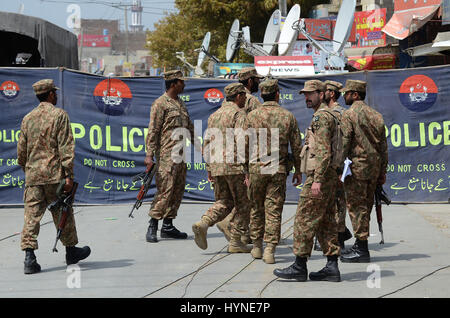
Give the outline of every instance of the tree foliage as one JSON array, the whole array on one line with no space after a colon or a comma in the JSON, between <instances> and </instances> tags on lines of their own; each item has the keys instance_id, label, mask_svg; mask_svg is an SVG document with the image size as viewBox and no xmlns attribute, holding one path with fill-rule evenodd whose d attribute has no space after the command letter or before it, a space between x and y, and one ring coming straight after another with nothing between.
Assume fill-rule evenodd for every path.
<instances>
[{"instance_id":1,"label":"tree foliage","mask_svg":"<svg viewBox=\"0 0 450 318\"><path fill-rule=\"evenodd\" d=\"M198 54L194 50L200 48L206 32L211 32L210 53L217 57L221 62L226 62L226 46L230 28L235 18L239 19L241 28L245 26L250 26L252 43L262 43L268 20L275 9L278 9L278 0L176 0L175 5L179 12L170 14L155 24L155 30L147 32L147 47L153 57L153 67L177 68L184 65L176 56L176 52L183 52L190 63L195 66ZM327 0L287 0L288 10L298 2L302 8L303 18L312 6L321 3L327 3ZM239 62L253 62L253 57L246 55L241 48L239 55Z\"/></svg>"}]
</instances>

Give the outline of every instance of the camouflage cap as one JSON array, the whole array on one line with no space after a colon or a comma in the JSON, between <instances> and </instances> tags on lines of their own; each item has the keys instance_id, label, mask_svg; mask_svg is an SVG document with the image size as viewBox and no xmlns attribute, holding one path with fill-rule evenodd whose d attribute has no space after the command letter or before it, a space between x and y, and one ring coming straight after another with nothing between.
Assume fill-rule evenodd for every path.
<instances>
[{"instance_id":1,"label":"camouflage cap","mask_svg":"<svg viewBox=\"0 0 450 318\"><path fill-rule=\"evenodd\" d=\"M308 80L310 81L306 81L303 89L299 91L299 94L301 94L305 92L309 92L320 91L324 92L326 89L326 87L325 83L319 80Z\"/></svg>"},{"instance_id":2,"label":"camouflage cap","mask_svg":"<svg viewBox=\"0 0 450 318\"><path fill-rule=\"evenodd\" d=\"M226 86L224 89L226 97L229 97L234 96L239 93L244 92L245 94L245 88L243 84L235 82Z\"/></svg>"},{"instance_id":3,"label":"camouflage cap","mask_svg":"<svg viewBox=\"0 0 450 318\"><path fill-rule=\"evenodd\" d=\"M259 88L261 92L262 95L265 95L273 93L279 90L278 81L279 80L273 79L267 79L259 84Z\"/></svg>"},{"instance_id":4,"label":"camouflage cap","mask_svg":"<svg viewBox=\"0 0 450 318\"><path fill-rule=\"evenodd\" d=\"M347 80L345 85L346 86L342 88L341 87L340 92L352 91L361 92L366 92L366 87L367 83L365 81L355 80Z\"/></svg>"},{"instance_id":5,"label":"camouflage cap","mask_svg":"<svg viewBox=\"0 0 450 318\"><path fill-rule=\"evenodd\" d=\"M32 86L36 95L40 95L51 91L59 89L59 88L55 86L54 81L51 79L43 79L33 84Z\"/></svg>"},{"instance_id":6,"label":"camouflage cap","mask_svg":"<svg viewBox=\"0 0 450 318\"><path fill-rule=\"evenodd\" d=\"M343 85L339 82L328 80L324 82L326 86L326 90L327 89L335 91L337 90L338 92L342 87L343 89Z\"/></svg>"},{"instance_id":7,"label":"camouflage cap","mask_svg":"<svg viewBox=\"0 0 450 318\"><path fill-rule=\"evenodd\" d=\"M164 80L167 81L177 79L184 80L182 81L186 80L183 75L183 73L179 70L172 70L164 73L163 76Z\"/></svg>"},{"instance_id":8,"label":"camouflage cap","mask_svg":"<svg viewBox=\"0 0 450 318\"><path fill-rule=\"evenodd\" d=\"M263 78L263 76L259 75L254 67L245 67L247 68L242 68L238 73L238 77L240 81L242 81L250 78L253 77Z\"/></svg>"}]
</instances>

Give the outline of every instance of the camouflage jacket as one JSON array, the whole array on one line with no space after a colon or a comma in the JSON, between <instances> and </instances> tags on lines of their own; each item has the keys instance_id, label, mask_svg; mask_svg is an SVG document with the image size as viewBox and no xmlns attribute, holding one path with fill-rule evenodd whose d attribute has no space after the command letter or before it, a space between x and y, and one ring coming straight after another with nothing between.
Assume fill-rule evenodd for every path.
<instances>
[{"instance_id":1,"label":"camouflage jacket","mask_svg":"<svg viewBox=\"0 0 450 318\"><path fill-rule=\"evenodd\" d=\"M257 97L251 94L251 92L246 88L245 87L246 93L246 101L245 106L244 108L247 114L258 107L261 106L261 103Z\"/></svg>"},{"instance_id":2,"label":"camouflage jacket","mask_svg":"<svg viewBox=\"0 0 450 318\"><path fill-rule=\"evenodd\" d=\"M178 128L186 128L189 132L189 139L192 141L194 137L194 127L190 119L188 112L184 103L180 98L176 102L165 93L155 100L151 107L150 118L146 143L147 155L153 158L155 156L157 161L159 162L159 169L166 171L170 171L172 166L176 163L172 159L172 150L180 141L171 139L173 131Z\"/></svg>"},{"instance_id":3,"label":"camouflage jacket","mask_svg":"<svg viewBox=\"0 0 450 318\"><path fill-rule=\"evenodd\" d=\"M344 149L344 154L352 161L351 170L356 179L366 180L376 178L382 173L386 171L388 160L387 140L386 138L384 122L382 115L367 105L362 101L355 101L349 109L345 111L342 118Z\"/></svg>"},{"instance_id":4,"label":"camouflage jacket","mask_svg":"<svg viewBox=\"0 0 450 318\"><path fill-rule=\"evenodd\" d=\"M327 112L321 110L330 108L324 103L322 103L313 115L313 118L309 129L314 136L314 149L311 150L314 153L316 164L314 171L313 182L322 183L326 182L331 170L334 171L331 166L332 154L331 142L335 129L335 121L332 115ZM308 141L308 137L307 135L305 142L306 144Z\"/></svg>"},{"instance_id":5,"label":"camouflage jacket","mask_svg":"<svg viewBox=\"0 0 450 318\"><path fill-rule=\"evenodd\" d=\"M295 170L298 174L300 170L300 155L302 147L301 136L295 116L289 111L281 107L278 103L272 101L264 103L256 109L247 115L245 127L248 129L254 128L256 133L253 144L250 139L249 172L253 174L280 173L289 173L289 166L288 149L290 145L292 151ZM265 152L269 156L277 155L271 153L271 129L278 129L279 136L278 145L273 145L278 152L277 158L279 161L278 167L273 167L276 169L267 169L270 165L270 158L264 158ZM259 133L259 128L265 128L267 132L267 139L263 140L265 136ZM268 144L266 151L259 149L260 142ZM265 172L260 169L264 167Z\"/></svg>"},{"instance_id":6,"label":"camouflage jacket","mask_svg":"<svg viewBox=\"0 0 450 318\"><path fill-rule=\"evenodd\" d=\"M66 112L50 103L43 102L23 118L21 126L21 132L17 146L18 164L22 167L25 172L26 186L50 184L58 183L63 178L68 177L73 179L74 175L73 170L75 154L74 152L75 146L71 128L69 118Z\"/></svg>"},{"instance_id":7,"label":"camouflage jacket","mask_svg":"<svg viewBox=\"0 0 450 318\"><path fill-rule=\"evenodd\" d=\"M213 176L234 175L248 173L245 161L245 139L243 134L243 130L246 114L244 109L240 109L234 102L229 102L225 101L220 108L209 117L208 122L208 132L205 136L203 147L203 154L206 162L207 170ZM233 132L232 138L227 138L227 129L229 134ZM241 128L240 132L234 130L234 128ZM240 141L241 142L241 149L237 148ZM239 142L238 135L243 136ZM232 146L230 140L234 142Z\"/></svg>"}]
</instances>

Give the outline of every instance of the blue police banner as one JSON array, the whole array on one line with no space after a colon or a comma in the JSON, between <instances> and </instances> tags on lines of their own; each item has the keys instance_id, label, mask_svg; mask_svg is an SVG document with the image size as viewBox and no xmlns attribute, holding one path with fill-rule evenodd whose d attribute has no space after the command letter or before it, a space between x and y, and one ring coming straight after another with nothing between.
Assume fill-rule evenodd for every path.
<instances>
[{"instance_id":1,"label":"blue police banner","mask_svg":"<svg viewBox=\"0 0 450 318\"><path fill-rule=\"evenodd\" d=\"M52 78L59 88L57 107L63 108L69 115L76 146L75 179L79 184L76 201L80 204L101 204L132 203L135 199L141 184L132 180L133 176L144 171L145 144L151 105L166 90L162 77L110 78L63 69L50 69L0 68L0 205L21 204L25 185L23 171L17 164L16 146L23 117L39 103L34 94L31 84L43 78ZM312 118L313 110L306 108L304 97L299 91L308 79L334 80L345 84L346 79L360 79L368 82L366 102L384 116L389 149L389 162L385 190L394 202L447 202L449 198L450 177L448 173L450 134L449 106L445 101L450 100L450 85L446 79L450 77L450 66L402 70L359 72L336 75L323 75L307 78L285 78L279 79L281 89L280 104L295 115L304 139L304 133ZM224 87L235 80L190 78L181 97L185 102L200 142L207 127L207 119L224 101ZM184 199L194 201L214 201L213 186L208 182L205 163L199 152L187 140L186 149L190 149L187 165L188 169ZM286 201L296 202L301 191L302 185L295 188L291 184L292 172L287 179ZM150 201L156 190L154 181L146 199ZM339 103L348 108L341 96Z\"/></svg>"}]
</instances>

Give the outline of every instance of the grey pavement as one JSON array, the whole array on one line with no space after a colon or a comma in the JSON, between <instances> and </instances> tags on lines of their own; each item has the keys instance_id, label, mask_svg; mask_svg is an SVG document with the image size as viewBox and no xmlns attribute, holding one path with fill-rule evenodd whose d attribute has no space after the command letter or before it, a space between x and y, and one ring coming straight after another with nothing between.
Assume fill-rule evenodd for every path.
<instances>
[{"instance_id":1,"label":"grey pavement","mask_svg":"<svg viewBox=\"0 0 450 318\"><path fill-rule=\"evenodd\" d=\"M385 245L379 245L380 238L374 210L372 215L369 245L372 260L371 264L348 264L339 262L342 282L338 283L308 281L303 283L275 278L271 271L289 266L295 258L292 252L293 222L296 204L286 204L283 213L282 240L276 251L276 264L269 265L259 260L253 260L250 254L227 254L227 242L221 232L214 226L208 230L208 250L201 250L195 245L191 227L209 207L211 203L183 203L174 224L181 230L188 233L188 240L161 239L158 243L146 243L145 238L149 218L147 214L150 205L145 204L134 213L135 219L127 218L132 205L96 206L80 206L74 207L80 246L89 245L92 250L91 256L76 266L66 267L64 246L58 241L58 253L52 253L56 232L48 210L43 218L38 239L39 245L36 255L42 269L41 274L23 275L24 252L20 251L20 234L23 224L23 208L0 208L0 298L70 298L74 297L131 298L285 298L375 298L379 297L410 298L448 298L450 294L450 204L383 205ZM320 270L327 261L319 251L314 251L307 264L309 272ZM345 244L354 244L352 239Z\"/></svg>"}]
</instances>

